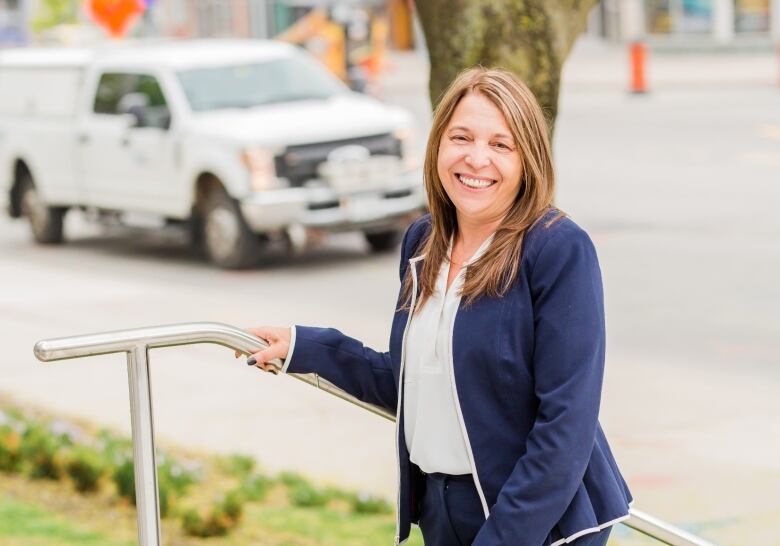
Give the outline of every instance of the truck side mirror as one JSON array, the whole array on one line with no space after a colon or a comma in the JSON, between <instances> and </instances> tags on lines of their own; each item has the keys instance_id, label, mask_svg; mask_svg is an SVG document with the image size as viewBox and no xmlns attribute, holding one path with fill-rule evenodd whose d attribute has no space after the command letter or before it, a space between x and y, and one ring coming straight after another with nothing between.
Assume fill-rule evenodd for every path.
<instances>
[{"instance_id":1,"label":"truck side mirror","mask_svg":"<svg viewBox=\"0 0 780 546\"><path fill-rule=\"evenodd\" d=\"M149 98L146 94L140 93L130 93L123 96L119 101L117 105L117 113L121 115L129 115L133 117L132 127L143 127L147 125L146 121L146 112L149 105Z\"/></svg>"}]
</instances>

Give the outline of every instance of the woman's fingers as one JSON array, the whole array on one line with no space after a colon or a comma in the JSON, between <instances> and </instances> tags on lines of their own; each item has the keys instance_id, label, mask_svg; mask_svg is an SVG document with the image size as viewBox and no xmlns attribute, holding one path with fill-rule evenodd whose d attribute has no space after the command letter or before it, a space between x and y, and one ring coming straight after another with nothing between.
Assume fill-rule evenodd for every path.
<instances>
[{"instance_id":1,"label":"woman's fingers","mask_svg":"<svg viewBox=\"0 0 780 546\"><path fill-rule=\"evenodd\" d=\"M273 343L267 348L251 355L247 360L247 364L253 365L254 364L263 366L264 370L266 366L275 367L268 362L275 359L282 359L286 357L289 347L288 343L282 341Z\"/></svg>"},{"instance_id":2,"label":"woman's fingers","mask_svg":"<svg viewBox=\"0 0 780 546\"><path fill-rule=\"evenodd\" d=\"M277 328L267 327L256 327L247 329L247 331L259 338L266 340L270 344L278 339Z\"/></svg>"},{"instance_id":3,"label":"woman's fingers","mask_svg":"<svg viewBox=\"0 0 780 546\"><path fill-rule=\"evenodd\" d=\"M256 362L252 365L261 369L266 372L272 373L276 376L279 372L281 370L272 364L268 363ZM248 363L252 362L248 359Z\"/></svg>"},{"instance_id":4,"label":"woman's fingers","mask_svg":"<svg viewBox=\"0 0 780 546\"><path fill-rule=\"evenodd\" d=\"M282 359L286 356L289 345L282 342L271 344L268 348L261 351L256 352L249 357L247 362L260 363L266 363L271 360L278 358Z\"/></svg>"},{"instance_id":5,"label":"woman's fingers","mask_svg":"<svg viewBox=\"0 0 780 546\"><path fill-rule=\"evenodd\" d=\"M254 365L266 371L274 373L278 373L278 368L268 362L275 359L285 359L289 350L291 335L291 328L266 327L247 328L247 331L267 342L268 346L264 349L256 352L250 355L247 360L247 365Z\"/></svg>"},{"instance_id":6,"label":"woman's fingers","mask_svg":"<svg viewBox=\"0 0 780 546\"><path fill-rule=\"evenodd\" d=\"M275 374L276 376L279 372L279 369L274 366L275 365L269 364L261 364L260 366L264 371Z\"/></svg>"},{"instance_id":7,"label":"woman's fingers","mask_svg":"<svg viewBox=\"0 0 780 546\"><path fill-rule=\"evenodd\" d=\"M287 327L270 327L264 326L262 327L256 327L247 329L248 332L269 342L269 344L279 341L284 341L289 343L291 336L291 328Z\"/></svg>"}]
</instances>

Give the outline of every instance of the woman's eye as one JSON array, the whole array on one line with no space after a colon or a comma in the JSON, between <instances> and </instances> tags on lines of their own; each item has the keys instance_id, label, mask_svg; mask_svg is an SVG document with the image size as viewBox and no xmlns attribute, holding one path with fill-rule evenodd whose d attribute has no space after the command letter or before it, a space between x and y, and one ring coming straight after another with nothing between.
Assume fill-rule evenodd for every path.
<instances>
[{"instance_id":1,"label":"woman's eye","mask_svg":"<svg viewBox=\"0 0 780 546\"><path fill-rule=\"evenodd\" d=\"M499 148L505 150L511 150L512 148L508 145L504 143L500 142L498 142L494 145Z\"/></svg>"},{"instance_id":2,"label":"woman's eye","mask_svg":"<svg viewBox=\"0 0 780 546\"><path fill-rule=\"evenodd\" d=\"M461 135L456 135L450 138L454 141L463 142L467 140L467 139L465 136Z\"/></svg>"}]
</instances>

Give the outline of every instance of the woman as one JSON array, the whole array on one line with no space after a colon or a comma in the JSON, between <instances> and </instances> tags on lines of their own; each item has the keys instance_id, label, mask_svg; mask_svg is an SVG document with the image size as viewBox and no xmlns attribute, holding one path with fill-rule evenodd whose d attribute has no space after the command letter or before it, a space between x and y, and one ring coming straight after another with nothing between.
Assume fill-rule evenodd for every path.
<instances>
[{"instance_id":1,"label":"woman","mask_svg":"<svg viewBox=\"0 0 780 546\"><path fill-rule=\"evenodd\" d=\"M586 233L553 206L554 175L546 124L541 109L528 88L507 71L475 67L460 74L445 93L435 112L423 170L431 214L411 224L403 240L400 273L402 288L392 327L389 352L379 353L333 329L305 327L252 329L253 333L269 341L270 347L253 355L247 362L271 371L270 359L287 358L282 371L318 374L362 400L396 411L399 466L397 544L408 537L411 523L419 523L427 546L481 546L604 545L612 525L628 517L629 494L598 422L605 340L601 279L595 250Z\"/></svg>"}]
</instances>

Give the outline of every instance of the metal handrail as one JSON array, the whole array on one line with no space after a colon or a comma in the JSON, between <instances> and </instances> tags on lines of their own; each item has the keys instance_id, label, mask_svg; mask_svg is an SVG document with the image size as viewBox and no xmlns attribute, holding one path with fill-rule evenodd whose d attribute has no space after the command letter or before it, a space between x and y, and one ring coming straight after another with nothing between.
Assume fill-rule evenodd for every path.
<instances>
[{"instance_id":1,"label":"metal handrail","mask_svg":"<svg viewBox=\"0 0 780 546\"><path fill-rule=\"evenodd\" d=\"M148 349L175 346L208 343L221 345L246 354L254 353L267 347L268 343L245 331L227 324L212 322L199 322L157 326L44 340L35 344L34 353L39 360L45 362L124 352L127 356L136 495L139 546L161 546L158 490L155 457L151 391ZM629 518L620 523L671 546L714 546L714 544L632 507ZM382 408L361 401L315 374L286 374L394 422L396 415ZM278 367L282 367L282 360L276 359L270 362Z\"/></svg>"}]
</instances>

